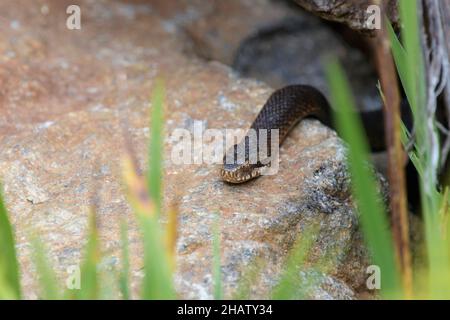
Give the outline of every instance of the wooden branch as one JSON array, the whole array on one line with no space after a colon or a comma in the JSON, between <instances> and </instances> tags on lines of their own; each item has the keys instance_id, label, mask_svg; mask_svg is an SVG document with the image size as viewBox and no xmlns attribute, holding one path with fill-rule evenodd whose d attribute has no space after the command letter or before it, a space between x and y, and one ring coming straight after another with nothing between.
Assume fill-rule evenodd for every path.
<instances>
[{"instance_id":1,"label":"wooden branch","mask_svg":"<svg viewBox=\"0 0 450 320\"><path fill-rule=\"evenodd\" d=\"M401 126L400 97L396 69L391 52L390 43L386 27L386 20L382 24L382 29L377 31L373 42L377 69L384 98L383 108L385 128L385 136L388 155L388 177L390 189L390 206L393 236L396 248L397 256L400 264L403 283L406 295L411 297L412 293L412 275L411 260L409 238L409 226L406 191L404 162L405 156L401 141ZM377 1L376 4L381 5L381 1Z\"/></svg>"}]
</instances>

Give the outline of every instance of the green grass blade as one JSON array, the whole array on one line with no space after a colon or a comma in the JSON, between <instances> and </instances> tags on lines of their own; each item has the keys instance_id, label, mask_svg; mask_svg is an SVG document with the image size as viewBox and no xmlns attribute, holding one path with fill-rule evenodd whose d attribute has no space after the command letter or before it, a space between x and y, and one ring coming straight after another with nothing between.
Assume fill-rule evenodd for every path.
<instances>
[{"instance_id":1,"label":"green grass blade","mask_svg":"<svg viewBox=\"0 0 450 320\"><path fill-rule=\"evenodd\" d=\"M175 299L176 295L173 284L171 271L161 232L161 227L155 216L140 216L140 222L143 235L144 245L144 278L142 286L142 299L147 299L151 300L156 299Z\"/></svg>"},{"instance_id":2,"label":"green grass blade","mask_svg":"<svg viewBox=\"0 0 450 320\"><path fill-rule=\"evenodd\" d=\"M213 268L214 290L214 299L218 300L222 300L223 298L222 280L221 265L220 239L220 234L219 217L220 216L216 215L215 219L213 235Z\"/></svg>"},{"instance_id":3,"label":"green grass blade","mask_svg":"<svg viewBox=\"0 0 450 320\"><path fill-rule=\"evenodd\" d=\"M165 245L162 236L162 228L158 220L162 202L162 189L163 133L163 116L164 88L162 82L158 81L154 90L152 98L150 134L149 157L149 164L147 176L147 183L150 199L154 205L156 214L151 213L137 212L143 236L144 246L144 277L141 294L143 299L175 299L176 295L172 279L172 275L168 256L165 251Z\"/></svg>"},{"instance_id":4,"label":"green grass blade","mask_svg":"<svg viewBox=\"0 0 450 320\"><path fill-rule=\"evenodd\" d=\"M425 223L425 232L429 271L429 290L431 298L440 298L445 297L448 284L444 281L444 274L449 273L448 249L442 236L440 221L440 196L436 189L438 182L437 174L439 169L439 160L437 155L436 145L432 142L438 139L435 123L434 115L428 113L426 102L427 101L425 67L421 42L421 33L419 19L418 1L409 1L401 0L399 4L400 14L403 25L402 38L404 45L405 53L401 59L396 59L396 64L406 64L406 70L401 77L407 77L408 86L405 90L414 116L416 142L415 146L417 158L413 162L421 173L420 178L421 202L423 215Z\"/></svg>"},{"instance_id":5,"label":"green grass blade","mask_svg":"<svg viewBox=\"0 0 450 320\"><path fill-rule=\"evenodd\" d=\"M303 283L303 280L300 276L300 272L303 268L309 252L312 246L314 239L313 235L317 233L317 227L312 227L306 231L296 242L291 250L279 280L272 292L272 299L277 300L300 299L306 299L309 290L315 283Z\"/></svg>"},{"instance_id":6,"label":"green grass blade","mask_svg":"<svg viewBox=\"0 0 450 320\"><path fill-rule=\"evenodd\" d=\"M19 275L19 264L18 264L12 227L9 221L0 186L0 299L21 299L21 293Z\"/></svg>"},{"instance_id":7,"label":"green grass blade","mask_svg":"<svg viewBox=\"0 0 450 320\"><path fill-rule=\"evenodd\" d=\"M382 203L377 193L376 183L371 169L367 166L368 160L368 148L361 122L356 115L354 101L349 88L347 80L340 65L335 61L330 61L327 66L327 77L331 88L332 100L336 113L337 127L341 137L349 143L349 166L352 176L353 190L360 215L360 219L365 239L373 256L374 261L380 268L382 273L381 282L381 290L384 297L389 298L398 298L400 291L400 278L395 260L395 256L392 237L388 227L388 223Z\"/></svg>"},{"instance_id":8,"label":"green grass blade","mask_svg":"<svg viewBox=\"0 0 450 320\"><path fill-rule=\"evenodd\" d=\"M0 265L0 300L14 300L18 299L16 293L10 284L10 282L8 278L7 277L7 273L4 269L4 265Z\"/></svg>"},{"instance_id":9,"label":"green grass blade","mask_svg":"<svg viewBox=\"0 0 450 320\"><path fill-rule=\"evenodd\" d=\"M251 264L250 262L243 271L241 276L239 280L237 288L232 297L231 300L247 300L251 298L252 288L255 284L261 281L261 276L263 268L268 264L262 257L256 257Z\"/></svg>"},{"instance_id":10,"label":"green grass blade","mask_svg":"<svg viewBox=\"0 0 450 320\"><path fill-rule=\"evenodd\" d=\"M410 73L407 62L406 52L396 34L391 24L387 23L387 28L391 43L391 47L393 56L399 77L406 94L408 101L413 101L414 97L413 91L414 90L410 82Z\"/></svg>"},{"instance_id":11,"label":"green grass blade","mask_svg":"<svg viewBox=\"0 0 450 320\"><path fill-rule=\"evenodd\" d=\"M422 51L420 41L417 1L402 1L399 2L400 14L403 25L402 39L404 46L404 53L400 58L395 60L397 66L403 65L406 66L399 70L401 78L405 78L405 83L403 83L411 108L415 117L426 116L425 109L425 90L424 65L422 57ZM392 39L393 43L394 57L396 56L396 44L399 40ZM422 126L419 124L415 130L420 130ZM420 139L421 133L418 134Z\"/></svg>"},{"instance_id":12,"label":"green grass blade","mask_svg":"<svg viewBox=\"0 0 450 320\"><path fill-rule=\"evenodd\" d=\"M152 95L151 115L150 132L149 156L148 158L149 164L147 176L147 183L151 198L155 204L158 214L160 213L161 207L162 170L163 154L163 123L164 91L164 87L161 81L158 81Z\"/></svg>"},{"instance_id":13,"label":"green grass blade","mask_svg":"<svg viewBox=\"0 0 450 320\"><path fill-rule=\"evenodd\" d=\"M99 239L97 227L96 217L96 213L91 213L90 217L89 230L88 240L86 248L86 254L81 269L81 289L77 292L76 297L82 300L94 300L99 298L99 286L98 279L97 268L100 258Z\"/></svg>"},{"instance_id":14,"label":"green grass blade","mask_svg":"<svg viewBox=\"0 0 450 320\"><path fill-rule=\"evenodd\" d=\"M55 300L60 299L60 294L58 289L57 278L55 273L48 260L44 246L40 240L37 236L33 236L31 241L34 255L34 262L36 266L37 273L39 277L40 291L40 298L44 300Z\"/></svg>"},{"instance_id":15,"label":"green grass blade","mask_svg":"<svg viewBox=\"0 0 450 320\"><path fill-rule=\"evenodd\" d=\"M417 153L414 149L408 152L408 154L409 158L412 162L418 173L420 178L424 177L423 176L423 171L422 166L420 160L417 155ZM401 127L401 137L402 143L405 147L407 145L410 139L410 134L408 130L404 124L402 122Z\"/></svg>"},{"instance_id":16,"label":"green grass blade","mask_svg":"<svg viewBox=\"0 0 450 320\"><path fill-rule=\"evenodd\" d=\"M121 224L121 233L122 263L122 268L120 272L119 281L119 288L123 299L128 300L130 299L130 295L129 274L130 274L129 267L129 253L128 228L127 224L124 220Z\"/></svg>"}]
</instances>

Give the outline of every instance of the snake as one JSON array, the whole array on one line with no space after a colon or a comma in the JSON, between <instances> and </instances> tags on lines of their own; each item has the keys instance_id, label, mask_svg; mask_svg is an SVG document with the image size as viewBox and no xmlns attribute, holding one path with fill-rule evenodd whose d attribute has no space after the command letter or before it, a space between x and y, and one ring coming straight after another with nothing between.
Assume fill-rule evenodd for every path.
<instances>
[{"instance_id":1,"label":"snake","mask_svg":"<svg viewBox=\"0 0 450 320\"><path fill-rule=\"evenodd\" d=\"M270 149L271 143L271 131L277 128L279 136L279 145L281 145L295 125L305 118L312 117L316 118L326 125L330 126L330 112L331 108L329 103L322 93L317 89L311 86L305 85L290 85L274 91L267 100L249 128L258 134L261 129L267 130L267 145ZM251 153L260 150L257 148L251 148L249 144L249 131L243 139L228 150L223 159L223 165L220 171L220 175L225 182L236 184L243 183L261 176L262 168L270 166L270 162L263 161L258 154L255 161L250 161L251 157ZM243 150L245 155L240 162L238 158L238 150ZM261 136L257 134L256 146L260 145ZM271 150L266 153L268 158L271 154Z\"/></svg>"},{"instance_id":2,"label":"snake","mask_svg":"<svg viewBox=\"0 0 450 320\"><path fill-rule=\"evenodd\" d=\"M332 122L332 109L329 102L321 92L312 86L306 85L289 85L273 92L267 100L249 128L258 132L262 129L267 130L267 145L271 146L271 130L278 129L279 136L279 147L283 142L291 130L301 121L306 118L316 118L324 124L334 130ZM268 167L272 164L259 155L259 148L249 147L249 133L247 133L239 143L234 145L226 151L220 171L220 175L223 181L233 184L240 184L256 178L262 175L263 169ZM366 111L360 113L367 135L368 141L372 151L384 150L384 129L381 124L383 123L382 114L378 109L374 111ZM239 150L244 151L245 156L239 159L238 154ZM260 140L260 135L256 134L257 141L256 145L259 146ZM265 158L270 157L271 153L270 147ZM252 158L252 152L257 152L256 157ZM251 159L256 159L256 161L250 161Z\"/></svg>"}]
</instances>

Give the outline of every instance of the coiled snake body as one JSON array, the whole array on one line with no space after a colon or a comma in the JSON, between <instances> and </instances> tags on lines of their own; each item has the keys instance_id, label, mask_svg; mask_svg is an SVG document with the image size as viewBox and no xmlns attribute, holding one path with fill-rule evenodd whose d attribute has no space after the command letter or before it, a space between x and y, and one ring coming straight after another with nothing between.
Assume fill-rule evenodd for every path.
<instances>
[{"instance_id":1,"label":"coiled snake body","mask_svg":"<svg viewBox=\"0 0 450 320\"><path fill-rule=\"evenodd\" d=\"M268 138L267 146L270 146L270 132L274 129L279 129L279 145L283 142L290 131L298 122L307 117L314 117L320 120L326 125L331 126L330 116L331 110L329 103L322 93L313 87L305 85L292 85L280 89L274 92L269 98L253 122L250 128L257 132L261 129L266 129ZM271 164L264 164L261 158L255 163L250 163L252 149L248 146L248 134L246 137L237 145L226 152L232 155L224 154L224 162L220 174L223 180L230 183L242 183L255 178L261 175L261 168ZM245 161L237 162L237 152L240 146L245 152ZM257 145L259 145L259 134L257 137ZM225 160L227 159L234 159L230 162Z\"/></svg>"}]
</instances>

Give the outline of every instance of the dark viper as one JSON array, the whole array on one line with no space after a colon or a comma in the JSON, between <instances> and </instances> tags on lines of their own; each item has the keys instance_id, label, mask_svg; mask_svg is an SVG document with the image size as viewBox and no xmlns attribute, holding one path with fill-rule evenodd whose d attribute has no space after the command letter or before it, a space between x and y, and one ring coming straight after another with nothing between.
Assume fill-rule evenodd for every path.
<instances>
[{"instance_id":1,"label":"dark viper","mask_svg":"<svg viewBox=\"0 0 450 320\"><path fill-rule=\"evenodd\" d=\"M328 102L324 96L316 89L310 86L298 85L292 85L280 89L274 92L269 98L250 127L258 132L259 129L268 129L268 146L270 146L270 130L279 129L279 141L280 145L285 139L290 130L300 121L306 117L315 117L322 121L325 125L330 125L330 107ZM228 152L232 152L233 163L226 163L227 154L224 158L224 164L221 173L222 179L230 183L242 183L255 178L261 175L260 171L263 166L263 160L258 158L257 163L250 163L250 152L257 152L256 148L251 151L248 145L248 139L244 138L240 143L245 151L245 160L242 164L237 161L237 156L238 144L231 148ZM257 135L257 141L259 146L259 135Z\"/></svg>"},{"instance_id":2,"label":"dark viper","mask_svg":"<svg viewBox=\"0 0 450 320\"><path fill-rule=\"evenodd\" d=\"M275 91L269 98L253 122L250 128L255 130L264 129L268 130L268 137L270 137L270 130L279 129L279 141L280 145L294 126L303 119L308 117L312 117L316 118L326 125L332 127L331 116L332 110L327 100L322 93L313 87L305 85L290 85ZM227 153L224 157L224 162L220 174L223 180L230 183L242 183L255 178L261 175L261 169L268 164L260 159L255 163L251 163L251 152L258 152L258 150L249 148L248 143L248 139L244 138L240 143L242 150L245 150L245 161L237 162L237 151L239 146L236 145L226 152L233 153L231 159L235 160L231 163L226 163ZM361 113L361 119L364 125L372 151L380 151L385 149L384 137L383 118L381 111L367 111ZM402 104L402 111L404 120L407 126L410 127L411 117L408 113L409 107ZM270 147L270 138L268 144Z\"/></svg>"}]
</instances>

